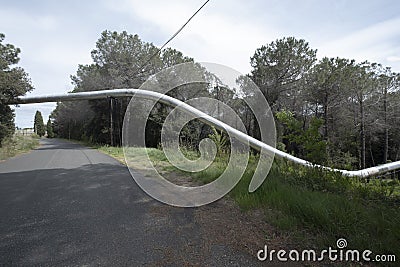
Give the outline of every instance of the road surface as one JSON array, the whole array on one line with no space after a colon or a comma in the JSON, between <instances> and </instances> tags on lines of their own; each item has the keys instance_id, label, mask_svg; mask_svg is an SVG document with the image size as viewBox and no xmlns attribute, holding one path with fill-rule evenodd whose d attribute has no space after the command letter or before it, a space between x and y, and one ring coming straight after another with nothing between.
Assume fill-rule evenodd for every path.
<instances>
[{"instance_id":1,"label":"road surface","mask_svg":"<svg viewBox=\"0 0 400 267\"><path fill-rule=\"evenodd\" d=\"M99 152L70 142L53 139L42 139L40 147L28 153L0 162L0 265L71 266L127 266L253 266L258 264L256 257L224 242L210 241L211 232L196 220L195 209L170 207L154 200L141 191L131 177L126 167L110 157Z\"/></svg>"}]
</instances>

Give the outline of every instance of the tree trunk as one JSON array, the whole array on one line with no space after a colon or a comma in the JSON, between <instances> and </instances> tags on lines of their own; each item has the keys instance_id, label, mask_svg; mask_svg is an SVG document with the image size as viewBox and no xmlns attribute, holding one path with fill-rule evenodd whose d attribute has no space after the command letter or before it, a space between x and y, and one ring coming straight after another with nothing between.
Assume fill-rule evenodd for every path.
<instances>
[{"instance_id":1,"label":"tree trunk","mask_svg":"<svg viewBox=\"0 0 400 267\"><path fill-rule=\"evenodd\" d=\"M383 97L384 97L383 101L384 115L384 139L385 137L384 144L384 148L383 163L387 163L388 159L388 150L389 134L387 118L387 87L384 88L384 93Z\"/></svg>"},{"instance_id":2,"label":"tree trunk","mask_svg":"<svg viewBox=\"0 0 400 267\"><path fill-rule=\"evenodd\" d=\"M114 130L113 113L113 98L110 98L110 145L113 146L114 146Z\"/></svg>"},{"instance_id":3,"label":"tree trunk","mask_svg":"<svg viewBox=\"0 0 400 267\"><path fill-rule=\"evenodd\" d=\"M360 158L361 168L364 169L366 165L366 157L365 132L365 127L364 108L362 99L360 99Z\"/></svg>"},{"instance_id":4,"label":"tree trunk","mask_svg":"<svg viewBox=\"0 0 400 267\"><path fill-rule=\"evenodd\" d=\"M373 153L372 150L372 142L370 137L369 146L369 150L372 163L372 166L376 166Z\"/></svg>"},{"instance_id":5,"label":"tree trunk","mask_svg":"<svg viewBox=\"0 0 400 267\"><path fill-rule=\"evenodd\" d=\"M324 137L327 142L328 140L328 94L326 91L324 99L324 112L323 116L324 120L324 127L323 125L324 133Z\"/></svg>"},{"instance_id":6,"label":"tree trunk","mask_svg":"<svg viewBox=\"0 0 400 267\"><path fill-rule=\"evenodd\" d=\"M71 138L71 128L70 124L71 124L69 120L68 122L68 137L69 141Z\"/></svg>"}]
</instances>

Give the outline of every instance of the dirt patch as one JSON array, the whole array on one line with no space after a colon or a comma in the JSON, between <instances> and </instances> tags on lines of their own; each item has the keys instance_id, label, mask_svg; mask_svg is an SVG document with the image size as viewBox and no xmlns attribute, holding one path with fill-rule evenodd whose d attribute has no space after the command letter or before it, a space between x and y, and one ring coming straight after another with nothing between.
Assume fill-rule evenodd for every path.
<instances>
[{"instance_id":1,"label":"dirt patch","mask_svg":"<svg viewBox=\"0 0 400 267\"><path fill-rule=\"evenodd\" d=\"M287 236L283 236L273 227L265 222L264 213L259 210L254 210L246 212L241 211L237 204L227 196L217 202L196 209L195 213L196 219L201 226L207 231L213 242L220 242L232 245L241 250L245 250L252 255L256 255L257 251L265 246L267 240L270 246L276 248L286 247L289 241Z\"/></svg>"},{"instance_id":2,"label":"dirt patch","mask_svg":"<svg viewBox=\"0 0 400 267\"><path fill-rule=\"evenodd\" d=\"M290 238L290 234L284 234L266 222L265 218L265 214L263 210L242 211L234 200L227 196L225 197L211 204L196 208L193 208L193 222L189 224L178 224L175 230L177 234L181 235L182 228L192 228L199 232L199 240L196 246L196 255L193 255L193 244L188 243L181 247L181 252L184 251L193 258L197 258L197 262L203 262L203 258L214 253L215 248L228 248L246 255L249 259L253 260L257 263L257 252L267 244L269 248L277 250L282 249L299 248ZM197 186L202 184L183 174L171 171L163 171L159 170L166 179L178 185L191 186ZM176 211L176 207L166 206L155 207L150 211L153 215L158 216L177 217L172 215ZM302 266L299 264L292 264L275 262L272 264L280 266ZM164 251L166 254L171 256L171 252ZM185 266L198 266L192 263ZM179 255L174 255L172 258L179 258ZM268 262L263 263L259 262L260 266ZM166 256L164 259L171 258Z\"/></svg>"}]
</instances>

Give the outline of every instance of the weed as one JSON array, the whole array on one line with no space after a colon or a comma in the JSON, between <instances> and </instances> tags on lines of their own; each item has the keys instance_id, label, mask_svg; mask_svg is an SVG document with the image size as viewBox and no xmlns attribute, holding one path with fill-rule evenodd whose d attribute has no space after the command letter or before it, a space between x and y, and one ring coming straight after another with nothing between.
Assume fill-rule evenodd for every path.
<instances>
[{"instance_id":1,"label":"weed","mask_svg":"<svg viewBox=\"0 0 400 267\"><path fill-rule=\"evenodd\" d=\"M11 137L9 137L3 140L1 145L0 148L0 160L6 159L22 153L27 152L39 146L39 140L38 136L34 135L30 136L14 135Z\"/></svg>"},{"instance_id":2,"label":"weed","mask_svg":"<svg viewBox=\"0 0 400 267\"><path fill-rule=\"evenodd\" d=\"M276 159L273 164L265 182L253 193L248 193L248 186L258 162L258 155L250 155L248 165L244 174L240 181L230 193L230 195L242 209L264 209L267 221L283 231L289 232L300 244L321 247L334 246L336 239L345 236L351 248L360 250L369 249L376 253L382 253L400 255L400 210L397 206L400 202L398 181L390 181L372 180L368 183L360 179L343 176L339 173L331 172L322 169L302 167L283 160ZM197 173L184 173L204 184L211 182L220 176L225 169L230 156L226 153L220 154L207 169ZM171 172L182 172L169 164L164 154L160 149L140 148L132 148L131 155L140 154L146 151L151 159L164 171ZM199 158L197 152L184 149L182 153L191 159ZM122 153L122 150L114 151L108 147L111 155L115 153Z\"/></svg>"}]
</instances>

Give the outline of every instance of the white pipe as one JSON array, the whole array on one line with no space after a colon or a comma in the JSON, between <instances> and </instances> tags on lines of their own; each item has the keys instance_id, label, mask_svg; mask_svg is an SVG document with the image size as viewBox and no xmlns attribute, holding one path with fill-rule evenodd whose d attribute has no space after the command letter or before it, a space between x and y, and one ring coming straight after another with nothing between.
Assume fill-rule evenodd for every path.
<instances>
[{"instance_id":1,"label":"white pipe","mask_svg":"<svg viewBox=\"0 0 400 267\"><path fill-rule=\"evenodd\" d=\"M265 149L273 153L277 156L307 167L318 167L326 170L339 172L346 176L355 177L367 177L384 173L393 170L400 169L400 161L385 164L378 166L355 171L336 169L312 163L294 156L270 146L218 120L179 100L160 93L146 90L136 89L115 89L111 90L93 91L85 92L71 93L54 95L34 96L21 96L8 104L25 104L34 103L53 102L68 101L85 100L98 99L110 97L130 97L134 95L137 97L141 97L147 99L158 100L163 103L175 107L177 107L184 111L192 114L198 117L198 119L207 124L216 127L217 129L226 131L233 136L244 142L249 142L250 146L259 151Z\"/></svg>"}]
</instances>

